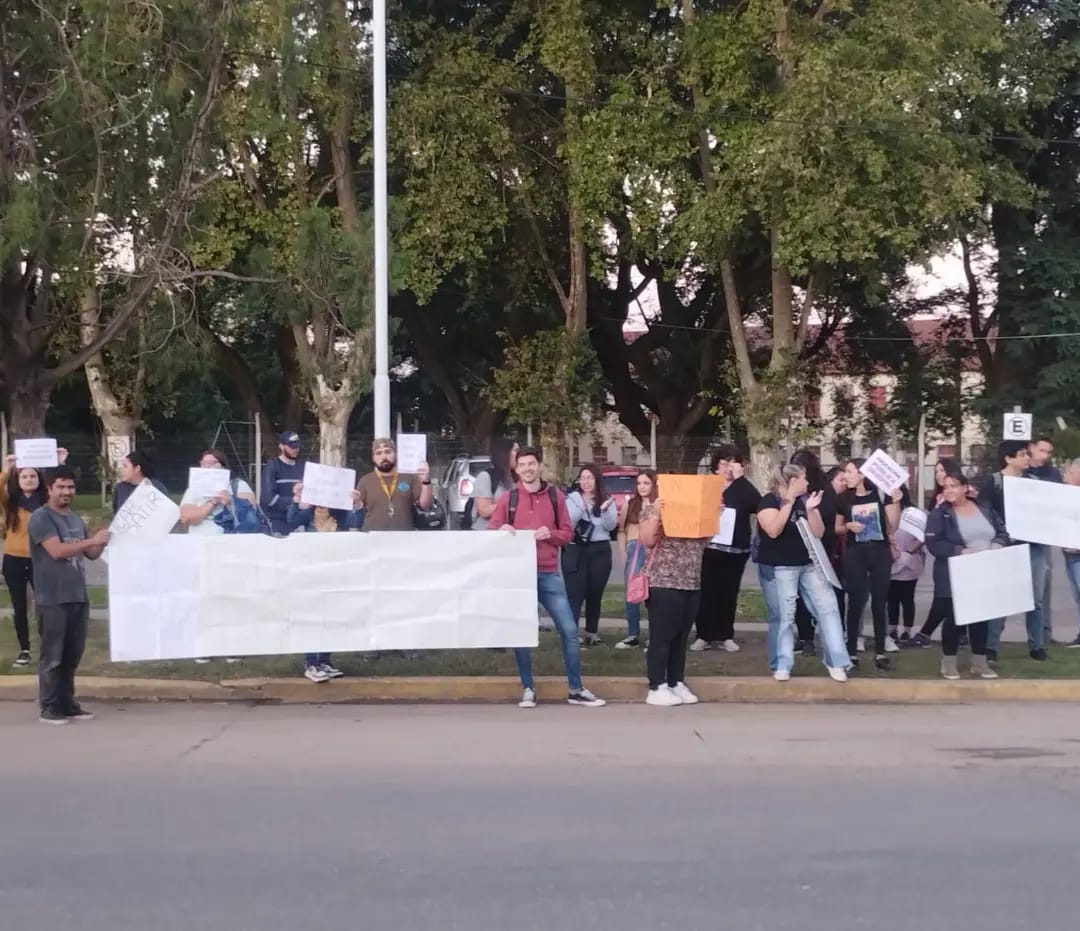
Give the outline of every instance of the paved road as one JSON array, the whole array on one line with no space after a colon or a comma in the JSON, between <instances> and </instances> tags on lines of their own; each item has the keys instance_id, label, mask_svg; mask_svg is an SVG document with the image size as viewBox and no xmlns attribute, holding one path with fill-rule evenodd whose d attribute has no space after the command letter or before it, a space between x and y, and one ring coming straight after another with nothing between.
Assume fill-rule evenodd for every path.
<instances>
[{"instance_id":1,"label":"paved road","mask_svg":"<svg viewBox=\"0 0 1080 931\"><path fill-rule=\"evenodd\" d=\"M1063 929L1074 926L1080 794L1080 728L1075 708L1050 706L838 708L724 705L674 709L623 706L592 710L553 706L526 713L512 707L372 707L104 706L96 722L59 729L37 725L27 704L0 705L0 791L6 803L0 842L0 910L5 928L71 928L80 931L268 931L320 927L489 931L550 931L555 928L802 931L867 928L884 931Z\"/></svg>"}]
</instances>

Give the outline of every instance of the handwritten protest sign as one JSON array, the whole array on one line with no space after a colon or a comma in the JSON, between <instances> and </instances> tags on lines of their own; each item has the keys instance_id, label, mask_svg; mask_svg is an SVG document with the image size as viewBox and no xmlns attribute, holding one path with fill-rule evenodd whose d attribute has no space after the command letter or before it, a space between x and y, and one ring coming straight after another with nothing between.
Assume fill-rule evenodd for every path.
<instances>
[{"instance_id":1,"label":"handwritten protest sign","mask_svg":"<svg viewBox=\"0 0 1080 931\"><path fill-rule=\"evenodd\" d=\"M302 503L329 508L350 510L354 507L352 493L356 485L356 470L332 467L309 462L305 466L303 477Z\"/></svg>"},{"instance_id":2,"label":"handwritten protest sign","mask_svg":"<svg viewBox=\"0 0 1080 931\"><path fill-rule=\"evenodd\" d=\"M396 442L398 470L403 474L416 474L422 465L427 462L427 434L414 434L398 433Z\"/></svg>"},{"instance_id":3,"label":"handwritten protest sign","mask_svg":"<svg viewBox=\"0 0 1080 931\"><path fill-rule=\"evenodd\" d=\"M927 520L927 514L919 508L910 507L904 509L901 515L899 529L906 532L916 539L921 542L925 542L925 531Z\"/></svg>"},{"instance_id":4,"label":"handwritten protest sign","mask_svg":"<svg viewBox=\"0 0 1080 931\"><path fill-rule=\"evenodd\" d=\"M861 474L872 481L880 489L890 495L907 482L909 477L907 469L897 463L883 451L878 448L867 460L860 469Z\"/></svg>"},{"instance_id":5,"label":"handwritten protest sign","mask_svg":"<svg viewBox=\"0 0 1080 931\"><path fill-rule=\"evenodd\" d=\"M815 567L825 580L836 589L842 589L843 587L836 573L820 539L813 534L805 518L799 518L796 522L796 526L811 559Z\"/></svg>"},{"instance_id":6,"label":"handwritten protest sign","mask_svg":"<svg viewBox=\"0 0 1080 931\"><path fill-rule=\"evenodd\" d=\"M1003 483L1006 529L1012 539L1072 549L1080 549L1080 487L1025 478L1004 476Z\"/></svg>"},{"instance_id":7,"label":"handwritten protest sign","mask_svg":"<svg viewBox=\"0 0 1080 931\"><path fill-rule=\"evenodd\" d=\"M188 489L195 498L212 498L227 490L230 482L230 471L223 469L193 467L189 469Z\"/></svg>"},{"instance_id":8,"label":"handwritten protest sign","mask_svg":"<svg viewBox=\"0 0 1080 931\"><path fill-rule=\"evenodd\" d=\"M54 468L59 465L58 454L58 445L56 440L52 438L27 438L14 440L14 449L17 468Z\"/></svg>"},{"instance_id":9,"label":"handwritten protest sign","mask_svg":"<svg viewBox=\"0 0 1080 931\"><path fill-rule=\"evenodd\" d=\"M171 499L156 488L148 481L144 481L131 494L112 521L109 531L112 538L136 537L149 539L168 535L179 520L179 508Z\"/></svg>"},{"instance_id":10,"label":"handwritten protest sign","mask_svg":"<svg viewBox=\"0 0 1080 931\"><path fill-rule=\"evenodd\" d=\"M949 558L948 564L955 621L958 626L1029 612L1034 607L1032 575L1030 561L1030 546L1017 545Z\"/></svg>"}]
</instances>

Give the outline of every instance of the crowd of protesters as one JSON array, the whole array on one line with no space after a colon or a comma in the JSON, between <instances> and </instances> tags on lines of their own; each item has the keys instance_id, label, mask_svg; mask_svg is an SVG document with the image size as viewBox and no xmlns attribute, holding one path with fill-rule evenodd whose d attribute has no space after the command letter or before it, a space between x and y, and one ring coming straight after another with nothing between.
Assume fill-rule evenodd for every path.
<instances>
[{"instance_id":1,"label":"crowd of protesters","mask_svg":"<svg viewBox=\"0 0 1080 931\"><path fill-rule=\"evenodd\" d=\"M941 627L941 676L959 679L958 655L967 646L972 676L995 679L1004 618L959 626L954 615L948 559L1019 542L1010 537L1004 502L1005 477L1080 485L1080 459L1063 474L1053 466L1050 440L1002 442L997 468L975 487L955 460L942 458L934 469L935 486L924 511L915 504L906 485L887 495L866 476L863 459L853 459L825 473L813 451L803 449L757 485L746 474L746 459L734 446L721 446L712 453L708 471L724 479L723 501L712 536L685 538L664 532L664 483L651 469L638 472L633 492L622 506L607 490L602 468L583 464L567 490L544 480L542 451L499 437L491 443L491 466L477 476L462 525L474 531L532 531L536 541L537 603L550 616L561 645L570 704L597 708L606 704L582 684L581 649L605 646L600 630L604 599L617 558L624 568L626 636L613 645L621 651L645 647L646 703L668 707L698 702L686 682L687 652L739 652L735 625L747 563L754 560L767 615L767 665L776 681L790 681L797 654L818 658L838 683L860 668L865 608L871 609L873 665L889 672L902 649L926 647ZM4 529L3 576L11 598L18 649L15 666L31 665L29 594L33 589L39 624L41 721L58 724L91 717L74 698L74 672L84 647L89 610L82 557L97 558L109 539L105 530L92 536L71 508L75 481L61 448L54 471L20 468L8 457L0 484ZM426 463L413 475L399 474L394 441L380 438L372 444L373 471L360 477L350 510L327 509L304 503L299 434L287 430L279 436L279 454L263 468L260 498L243 479L233 479L211 497L188 488L180 502L180 522L190 534L400 531L442 526ZM1038 663L1048 658L1051 548L1030 543L1033 607L1026 617L1028 655ZM121 462L112 502L115 514L142 483L166 493L147 455L134 450ZM530 649L515 649L523 709L537 705ZM343 676L325 652L304 656L304 675L315 684ZM916 632L916 591L931 558L933 597L923 626ZM1065 565L1071 591L1080 611L1080 552L1065 551ZM224 453L206 448L193 461L199 469L229 469ZM648 609L648 636L642 633L642 608ZM1080 647L1080 635L1066 645Z\"/></svg>"}]
</instances>

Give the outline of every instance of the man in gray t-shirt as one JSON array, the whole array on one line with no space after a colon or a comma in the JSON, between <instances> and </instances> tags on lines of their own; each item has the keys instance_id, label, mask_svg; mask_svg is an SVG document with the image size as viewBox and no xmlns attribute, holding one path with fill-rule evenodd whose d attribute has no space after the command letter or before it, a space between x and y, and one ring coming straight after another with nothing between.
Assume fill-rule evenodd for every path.
<instances>
[{"instance_id":1,"label":"man in gray t-shirt","mask_svg":"<svg viewBox=\"0 0 1080 931\"><path fill-rule=\"evenodd\" d=\"M472 497L473 501L473 521L470 529L477 530L486 530L496 501L513 488L513 482L504 483L493 489L493 478L491 470L485 469L475 479ZM487 511L488 517L481 516L477 501L482 501Z\"/></svg>"},{"instance_id":2,"label":"man in gray t-shirt","mask_svg":"<svg viewBox=\"0 0 1080 931\"><path fill-rule=\"evenodd\" d=\"M33 513L28 528L35 583L35 600L39 618L40 635L39 689L40 721L51 724L67 724L74 720L89 720L94 716L83 710L75 698L74 685L75 673L84 651L89 617L89 609L83 558L98 559L108 541L109 533L105 529L88 538L86 524L70 509L75 492L75 476L71 470L63 466L52 471L47 478L47 504Z\"/></svg>"}]
</instances>

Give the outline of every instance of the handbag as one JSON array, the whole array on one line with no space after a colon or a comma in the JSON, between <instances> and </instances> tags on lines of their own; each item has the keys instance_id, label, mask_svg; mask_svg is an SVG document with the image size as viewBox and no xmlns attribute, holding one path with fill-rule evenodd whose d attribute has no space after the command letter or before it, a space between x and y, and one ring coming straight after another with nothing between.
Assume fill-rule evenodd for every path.
<instances>
[{"instance_id":1,"label":"handbag","mask_svg":"<svg viewBox=\"0 0 1080 931\"><path fill-rule=\"evenodd\" d=\"M652 550L644 566L639 570L631 574L626 583L626 604L641 604L647 601L649 597L649 584L648 575L663 538L662 535Z\"/></svg>"}]
</instances>

